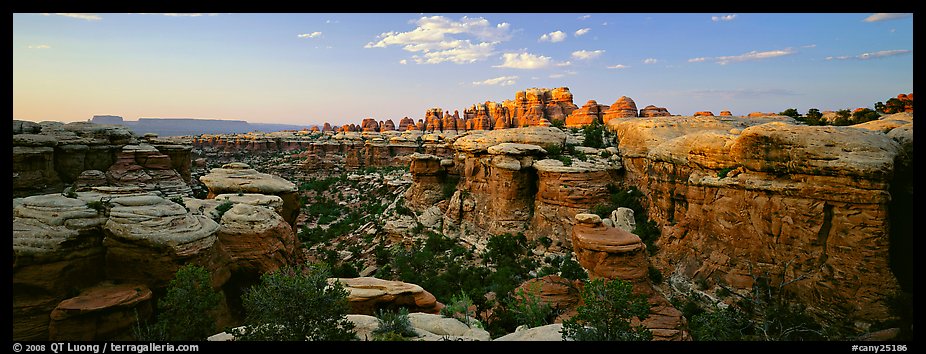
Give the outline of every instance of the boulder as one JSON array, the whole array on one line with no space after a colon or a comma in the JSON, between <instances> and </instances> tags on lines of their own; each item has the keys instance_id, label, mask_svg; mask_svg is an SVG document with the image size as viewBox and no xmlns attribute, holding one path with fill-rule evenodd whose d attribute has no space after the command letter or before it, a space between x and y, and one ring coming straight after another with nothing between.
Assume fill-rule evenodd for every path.
<instances>
[{"instance_id":1,"label":"boulder","mask_svg":"<svg viewBox=\"0 0 926 354\"><path fill-rule=\"evenodd\" d=\"M82 291L78 296L64 300L51 312L48 339L52 341L135 340L133 329L138 325L139 321L144 322L151 316L153 304L151 290L143 284L112 284L104 283Z\"/></svg>"},{"instance_id":2,"label":"boulder","mask_svg":"<svg viewBox=\"0 0 926 354\"><path fill-rule=\"evenodd\" d=\"M396 310L400 308L406 308L410 312L420 312L436 314L444 307L434 296L417 285L403 282L384 280L371 277L361 277L357 278L330 278L329 282L340 282L349 292L348 301L350 305L350 314L377 315L377 311L381 309L390 310Z\"/></svg>"}]
</instances>

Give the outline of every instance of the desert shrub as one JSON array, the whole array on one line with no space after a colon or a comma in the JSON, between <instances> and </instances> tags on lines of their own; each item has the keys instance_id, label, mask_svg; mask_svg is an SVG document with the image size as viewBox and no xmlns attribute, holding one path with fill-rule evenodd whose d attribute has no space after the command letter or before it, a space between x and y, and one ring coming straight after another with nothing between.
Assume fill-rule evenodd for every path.
<instances>
[{"instance_id":1,"label":"desert shrub","mask_svg":"<svg viewBox=\"0 0 926 354\"><path fill-rule=\"evenodd\" d=\"M719 309L712 312L703 312L690 317L689 328L693 339L699 341L736 341L743 340L745 332L749 329L750 323L743 313L732 307L728 307L724 309Z\"/></svg>"},{"instance_id":2,"label":"desert shrub","mask_svg":"<svg viewBox=\"0 0 926 354\"><path fill-rule=\"evenodd\" d=\"M644 295L632 294L632 286L629 282L618 279L611 280L595 279L586 284L580 295L585 304L577 308L577 315L563 322L562 336L564 340L589 341L647 341L652 339L652 333L642 325L632 326L631 322L634 317L644 321L649 315L650 305Z\"/></svg>"},{"instance_id":3,"label":"desert shrub","mask_svg":"<svg viewBox=\"0 0 926 354\"><path fill-rule=\"evenodd\" d=\"M444 199L450 199L456 190L460 178L458 175L452 175L448 174L441 183L441 192Z\"/></svg>"},{"instance_id":4,"label":"desert shrub","mask_svg":"<svg viewBox=\"0 0 926 354\"><path fill-rule=\"evenodd\" d=\"M656 285L661 284L663 280L663 276L661 272L656 268L651 265L648 268L648 276L651 282Z\"/></svg>"},{"instance_id":5,"label":"desert shrub","mask_svg":"<svg viewBox=\"0 0 926 354\"><path fill-rule=\"evenodd\" d=\"M531 328L546 325L551 323L557 314L549 304L541 301L537 293L539 287L539 283L534 284L538 286L528 290L520 289L516 290L514 295L507 302L508 308L512 313L519 324L526 325Z\"/></svg>"},{"instance_id":6,"label":"desert shrub","mask_svg":"<svg viewBox=\"0 0 926 354\"><path fill-rule=\"evenodd\" d=\"M537 273L537 277L542 277L548 275L558 275L564 278L572 280L588 280L588 273L578 262L574 260L571 253L551 257L545 262L549 264L542 267Z\"/></svg>"},{"instance_id":7,"label":"desert shrub","mask_svg":"<svg viewBox=\"0 0 926 354\"><path fill-rule=\"evenodd\" d=\"M232 334L239 340L302 341L306 340L327 341L356 339L353 323L347 320L346 316L349 310L347 298L349 292L338 282L328 283L330 272L326 265L309 264L304 266L294 267L287 266L261 276L260 283L249 289L242 298L242 303L246 313L245 326L242 330L233 329Z\"/></svg>"},{"instance_id":8,"label":"desert shrub","mask_svg":"<svg viewBox=\"0 0 926 354\"><path fill-rule=\"evenodd\" d=\"M600 123L596 121L593 121L592 124L586 125L582 130L584 137L583 146L595 148L601 148L605 146L605 143L603 138L604 132L604 126Z\"/></svg>"},{"instance_id":9,"label":"desert shrub","mask_svg":"<svg viewBox=\"0 0 926 354\"><path fill-rule=\"evenodd\" d=\"M475 318L476 313L474 311L475 304L468 294L462 290L460 293L452 296L450 302L445 307L441 309L440 314L445 317L455 318L460 320L464 323L468 325L474 324L476 320Z\"/></svg>"},{"instance_id":10,"label":"desert shrub","mask_svg":"<svg viewBox=\"0 0 926 354\"><path fill-rule=\"evenodd\" d=\"M235 204L230 201L226 201L216 206L215 212L216 210L216 215L214 218L216 222L220 221L224 214L225 213L233 207L234 205Z\"/></svg>"},{"instance_id":11,"label":"desert shrub","mask_svg":"<svg viewBox=\"0 0 926 354\"><path fill-rule=\"evenodd\" d=\"M408 316L408 310L405 308L401 308L397 311L388 311L380 309L376 316L379 322L379 326L373 332L373 339L379 341L401 341L408 337L415 337L418 335L410 323Z\"/></svg>"},{"instance_id":12,"label":"desert shrub","mask_svg":"<svg viewBox=\"0 0 926 354\"><path fill-rule=\"evenodd\" d=\"M730 171L731 172L734 168L735 170L735 167L728 167L721 169L717 174L718 178L722 179L726 177Z\"/></svg>"},{"instance_id":13,"label":"desert shrub","mask_svg":"<svg viewBox=\"0 0 926 354\"><path fill-rule=\"evenodd\" d=\"M168 285L167 292L157 303L158 314L156 323L143 327L140 323L136 329L136 340L167 340L178 341L203 340L207 337L216 333L214 310L218 305L222 296L212 288L209 272L205 268L189 264L180 268Z\"/></svg>"}]
</instances>

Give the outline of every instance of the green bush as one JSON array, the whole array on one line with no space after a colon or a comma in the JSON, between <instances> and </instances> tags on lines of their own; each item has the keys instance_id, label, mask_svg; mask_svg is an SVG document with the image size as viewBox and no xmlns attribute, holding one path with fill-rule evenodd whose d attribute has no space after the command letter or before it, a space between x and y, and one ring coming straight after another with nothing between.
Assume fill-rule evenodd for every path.
<instances>
[{"instance_id":1,"label":"green bush","mask_svg":"<svg viewBox=\"0 0 926 354\"><path fill-rule=\"evenodd\" d=\"M605 143L603 138L604 132L604 126L596 121L593 121L592 124L586 125L583 129L583 133L584 137L583 146L595 148L601 148L605 146Z\"/></svg>"},{"instance_id":2,"label":"green bush","mask_svg":"<svg viewBox=\"0 0 926 354\"><path fill-rule=\"evenodd\" d=\"M642 325L632 326L630 321L635 317L642 321L649 316L650 305L644 295L632 294L632 286L629 282L618 279L611 280L597 279L586 284L580 295L585 304L577 308L577 315L563 322L562 336L564 340L589 341L648 341L652 339L652 333Z\"/></svg>"},{"instance_id":3,"label":"green bush","mask_svg":"<svg viewBox=\"0 0 926 354\"><path fill-rule=\"evenodd\" d=\"M377 318L379 322L379 326L373 332L373 339L379 341L390 341L403 340L408 337L418 337L417 333L411 325L408 316L408 310L405 308L401 308L397 311L386 311L382 309L378 310Z\"/></svg>"},{"instance_id":4,"label":"green bush","mask_svg":"<svg viewBox=\"0 0 926 354\"><path fill-rule=\"evenodd\" d=\"M245 325L242 330L232 330L237 340L307 341L343 341L356 339L353 323L346 319L349 309L347 298L348 292L339 282L327 283L330 273L326 265L310 264L299 267L284 267L261 276L260 283L248 290L242 298L242 303L246 313Z\"/></svg>"},{"instance_id":5,"label":"green bush","mask_svg":"<svg viewBox=\"0 0 926 354\"><path fill-rule=\"evenodd\" d=\"M736 168L734 167L728 167L721 169L717 174L718 178L722 179L726 177L728 174L730 172Z\"/></svg>"},{"instance_id":6,"label":"green bush","mask_svg":"<svg viewBox=\"0 0 926 354\"><path fill-rule=\"evenodd\" d=\"M701 341L739 341L744 339L744 334L748 331L751 324L744 314L732 307L728 307L724 309L719 309L712 312L705 312L692 316L689 324L690 332L694 340Z\"/></svg>"},{"instance_id":7,"label":"green bush","mask_svg":"<svg viewBox=\"0 0 926 354\"><path fill-rule=\"evenodd\" d=\"M140 326L136 328L136 340L165 340L178 341L205 340L208 336L216 334L214 310L218 305L222 296L212 288L209 272L205 268L189 264L180 268L170 282L165 296L158 301L157 307L158 311L157 322L146 328Z\"/></svg>"},{"instance_id":8,"label":"green bush","mask_svg":"<svg viewBox=\"0 0 926 354\"><path fill-rule=\"evenodd\" d=\"M216 222L220 221L224 214L234 206L234 203L230 201L226 201L216 206L215 212L216 210L216 215L214 218Z\"/></svg>"},{"instance_id":9,"label":"green bush","mask_svg":"<svg viewBox=\"0 0 926 354\"><path fill-rule=\"evenodd\" d=\"M651 265L648 268L648 276L652 283L657 285L661 284L663 280L663 276L661 272L656 268Z\"/></svg>"},{"instance_id":10,"label":"green bush","mask_svg":"<svg viewBox=\"0 0 926 354\"><path fill-rule=\"evenodd\" d=\"M474 303L466 292L461 291L458 295L452 296L450 302L441 309L440 314L445 317L456 318L468 325L471 323L475 316L475 314L472 309L474 307Z\"/></svg>"},{"instance_id":11,"label":"green bush","mask_svg":"<svg viewBox=\"0 0 926 354\"><path fill-rule=\"evenodd\" d=\"M516 290L514 295L507 303L509 309L512 313L519 324L526 325L531 328L550 324L556 316L556 313L549 303L542 302L537 294L539 290L539 283L535 283L536 287L534 287L528 291L521 289Z\"/></svg>"}]
</instances>

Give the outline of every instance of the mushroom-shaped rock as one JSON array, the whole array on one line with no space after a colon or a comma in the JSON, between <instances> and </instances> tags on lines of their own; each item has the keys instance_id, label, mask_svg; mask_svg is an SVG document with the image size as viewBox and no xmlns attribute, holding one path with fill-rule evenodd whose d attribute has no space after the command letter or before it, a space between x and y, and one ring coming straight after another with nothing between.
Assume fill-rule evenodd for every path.
<instances>
[{"instance_id":1,"label":"mushroom-shaped rock","mask_svg":"<svg viewBox=\"0 0 926 354\"><path fill-rule=\"evenodd\" d=\"M218 244L227 256L229 263L229 270L233 272L242 272L257 276L264 273L273 271L285 265L294 263L296 255L296 238L290 226L275 212L265 207L243 204L235 204L232 208L226 211L221 218L221 227L217 233Z\"/></svg>"},{"instance_id":2,"label":"mushroom-shaped rock","mask_svg":"<svg viewBox=\"0 0 926 354\"><path fill-rule=\"evenodd\" d=\"M255 193L279 196L283 201L283 210L281 215L291 226L295 226L295 220L299 213L300 203L295 184L277 176L256 171L246 164L242 163L225 164L222 168L212 169L208 175L200 177L200 181L205 184L209 191L207 198L213 198L217 195L228 193Z\"/></svg>"},{"instance_id":3,"label":"mushroom-shaped rock","mask_svg":"<svg viewBox=\"0 0 926 354\"><path fill-rule=\"evenodd\" d=\"M412 312L422 312L436 314L444 307L434 296L417 285L403 282L386 280L370 277L361 277L357 278L330 278L329 282L339 282L349 291L348 300L351 309L350 314L376 315L378 309L392 309L405 308Z\"/></svg>"},{"instance_id":4,"label":"mushroom-shaped rock","mask_svg":"<svg viewBox=\"0 0 926 354\"><path fill-rule=\"evenodd\" d=\"M599 216L594 214L579 214L575 216L577 222L572 231L572 245L579 263L589 271L590 277L595 278L619 279L633 281L638 281L645 278L648 270L648 262L644 251L645 246L639 237L622 229L608 227L602 224Z\"/></svg>"},{"instance_id":5,"label":"mushroom-shaped rock","mask_svg":"<svg viewBox=\"0 0 926 354\"><path fill-rule=\"evenodd\" d=\"M227 280L227 271L221 265L212 247L216 240L215 234L219 227L215 221L203 215L195 215L188 212L183 206L154 195L139 195L112 198L109 218L104 226L105 237L103 243L107 249L106 260L108 279L143 282L153 289L165 286L183 264L193 262L203 266L213 272L213 282L220 284Z\"/></svg>"},{"instance_id":6,"label":"mushroom-shaped rock","mask_svg":"<svg viewBox=\"0 0 926 354\"><path fill-rule=\"evenodd\" d=\"M143 321L152 314L152 291L143 284L101 284L85 290L77 296L63 301L50 313L49 340L85 341L90 340L135 340L133 330L139 321Z\"/></svg>"}]
</instances>

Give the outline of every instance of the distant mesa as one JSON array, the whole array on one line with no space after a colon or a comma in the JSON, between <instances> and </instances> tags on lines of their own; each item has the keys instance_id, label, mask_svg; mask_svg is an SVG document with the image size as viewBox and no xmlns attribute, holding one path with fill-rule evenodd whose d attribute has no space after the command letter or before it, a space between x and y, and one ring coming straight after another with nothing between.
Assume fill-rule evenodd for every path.
<instances>
[{"instance_id":1,"label":"distant mesa","mask_svg":"<svg viewBox=\"0 0 926 354\"><path fill-rule=\"evenodd\" d=\"M159 136L190 136L204 134L236 134L257 131L268 132L286 130L301 130L307 126L285 124L251 123L241 120L206 119L194 118L140 118L136 121L125 121L122 116L108 115L95 115L88 122L99 124L116 124L125 126L133 131L137 135L142 136L147 133L153 133Z\"/></svg>"}]
</instances>

